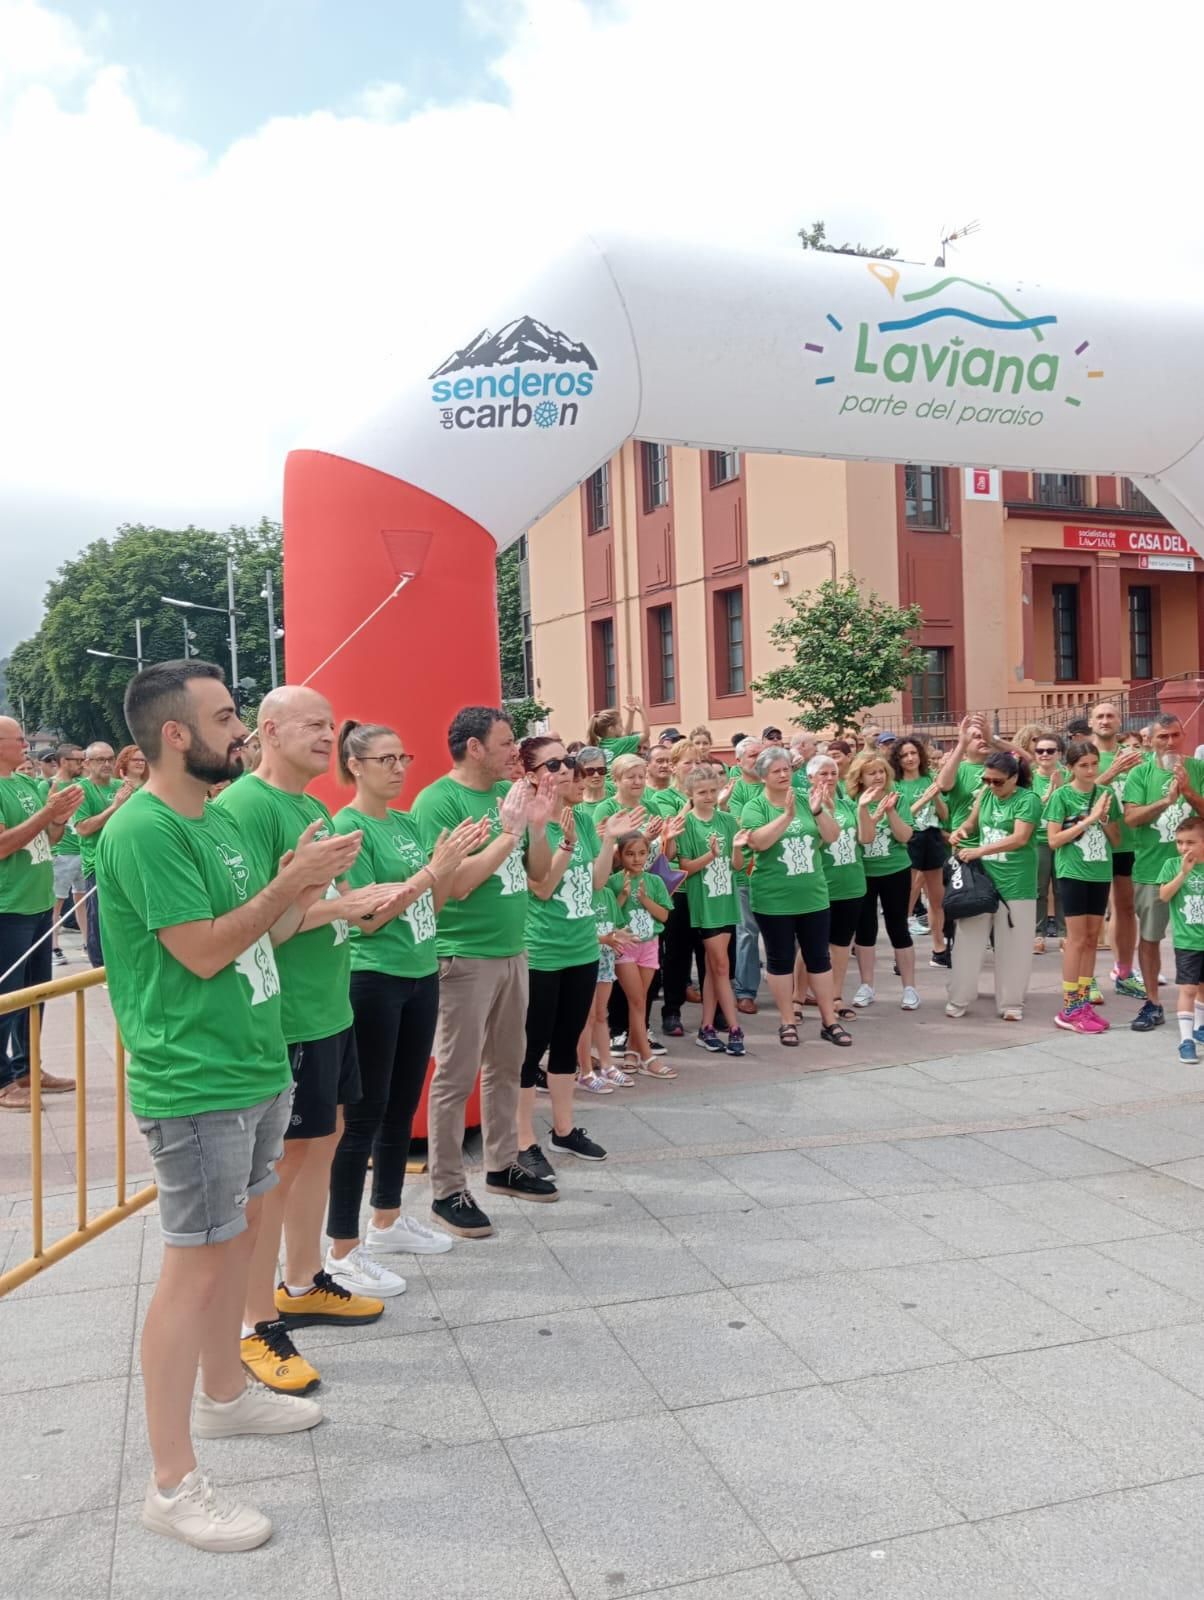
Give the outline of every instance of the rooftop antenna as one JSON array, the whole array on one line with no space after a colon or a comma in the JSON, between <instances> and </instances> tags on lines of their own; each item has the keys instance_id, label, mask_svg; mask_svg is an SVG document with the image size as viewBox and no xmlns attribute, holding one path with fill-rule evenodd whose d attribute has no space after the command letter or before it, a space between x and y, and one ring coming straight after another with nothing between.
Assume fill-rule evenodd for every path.
<instances>
[{"instance_id":1,"label":"rooftop antenna","mask_svg":"<svg viewBox=\"0 0 1204 1600\"><path fill-rule=\"evenodd\" d=\"M934 262L934 266L942 268L946 267L946 255L948 245L954 242L963 240L980 230L980 221L973 220L968 223L946 233L943 228L939 255Z\"/></svg>"}]
</instances>

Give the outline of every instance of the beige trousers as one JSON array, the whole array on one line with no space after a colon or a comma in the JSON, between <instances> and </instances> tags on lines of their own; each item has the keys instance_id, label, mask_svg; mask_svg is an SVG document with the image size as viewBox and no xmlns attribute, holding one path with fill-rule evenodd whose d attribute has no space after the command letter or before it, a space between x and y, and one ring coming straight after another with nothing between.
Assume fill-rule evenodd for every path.
<instances>
[{"instance_id":1,"label":"beige trousers","mask_svg":"<svg viewBox=\"0 0 1204 1600\"><path fill-rule=\"evenodd\" d=\"M505 958L448 957L440 961L440 1011L435 1044L436 1066L431 1082L428 1106L429 1147L433 1197L441 1200L467 1187L463 1156L466 1105L480 1072L485 1172L504 1170L513 1164L517 1155L516 1126L528 996L528 967L526 954Z\"/></svg>"},{"instance_id":2,"label":"beige trousers","mask_svg":"<svg viewBox=\"0 0 1204 1600\"><path fill-rule=\"evenodd\" d=\"M1009 901L1012 925L1008 925L1008 909L1001 905L994 914L958 920L953 944L951 976L948 987L948 1002L960 1007L969 1007L977 997L979 980L993 924L995 938L994 957L995 999L997 1011L1023 1007L1031 975L1033 954L1033 932L1036 902L1030 899Z\"/></svg>"}]
</instances>

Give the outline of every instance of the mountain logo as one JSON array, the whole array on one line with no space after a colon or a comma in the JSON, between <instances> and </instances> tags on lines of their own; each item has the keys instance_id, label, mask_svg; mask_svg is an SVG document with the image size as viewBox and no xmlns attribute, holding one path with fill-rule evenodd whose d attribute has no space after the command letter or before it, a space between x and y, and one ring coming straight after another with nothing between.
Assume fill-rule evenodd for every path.
<instances>
[{"instance_id":1,"label":"mountain logo","mask_svg":"<svg viewBox=\"0 0 1204 1600\"><path fill-rule=\"evenodd\" d=\"M513 364L525 361L563 365L571 363L582 364L592 371L597 370L597 363L587 346L529 316L523 316L507 324L495 334L484 328L465 348L454 353L430 375L433 380L462 369Z\"/></svg>"},{"instance_id":2,"label":"mountain logo","mask_svg":"<svg viewBox=\"0 0 1204 1600\"><path fill-rule=\"evenodd\" d=\"M848 325L830 311L825 318L830 329L845 339L805 343L804 352L831 357L843 354L847 376L863 380L840 396L839 414L909 416L950 425L1041 426L1055 397L1075 408L1082 404L1081 396L1066 392L1076 358L1087 380L1103 379L1104 371L1082 360L1091 341L1079 340L1071 356L1048 346L1046 332L1058 328L1058 316L1044 307L1030 314L992 285L956 275L902 293L903 270L878 259L867 263L867 269L895 303L889 315ZM941 399L941 391L956 388L985 390L1000 403L983 404L974 399ZM816 386L835 385L840 380L835 372L815 377ZM884 387L878 392L865 392L865 377Z\"/></svg>"}]
</instances>

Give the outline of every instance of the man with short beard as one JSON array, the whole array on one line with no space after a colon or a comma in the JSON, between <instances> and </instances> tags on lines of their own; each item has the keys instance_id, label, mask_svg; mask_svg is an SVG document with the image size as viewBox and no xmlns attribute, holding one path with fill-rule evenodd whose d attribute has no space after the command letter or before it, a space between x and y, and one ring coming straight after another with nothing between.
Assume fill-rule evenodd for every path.
<instances>
[{"instance_id":1,"label":"man with short beard","mask_svg":"<svg viewBox=\"0 0 1204 1600\"><path fill-rule=\"evenodd\" d=\"M103 829L135 791L135 784L114 778L114 751L106 741L96 741L89 745L85 753L83 788L84 800L73 820L80 843L81 864L86 892L89 896L87 903L86 949L92 968L100 968L104 962L99 894L96 890L95 857L98 840Z\"/></svg>"},{"instance_id":2,"label":"man with short beard","mask_svg":"<svg viewBox=\"0 0 1204 1600\"><path fill-rule=\"evenodd\" d=\"M134 676L125 692L125 719L148 764L148 780L103 828L95 859L111 944L110 996L128 1052L128 1096L154 1162L164 1243L162 1268L145 1320L140 1353L152 1466L141 1514L147 1528L204 1550L254 1549L271 1535L271 1522L258 1509L216 1490L197 1465L191 1439L298 1432L315 1426L323 1414L315 1402L273 1393L248 1379L241 1360L239 1329L263 1196L271 1191L292 1101L292 1082L281 1023L281 985L273 947L289 941L331 880L347 871L360 847L359 833L317 840L318 824L296 830L286 851L263 873L231 814L205 800L208 788L237 774L244 731L218 666L192 660L157 663Z\"/></svg>"}]
</instances>

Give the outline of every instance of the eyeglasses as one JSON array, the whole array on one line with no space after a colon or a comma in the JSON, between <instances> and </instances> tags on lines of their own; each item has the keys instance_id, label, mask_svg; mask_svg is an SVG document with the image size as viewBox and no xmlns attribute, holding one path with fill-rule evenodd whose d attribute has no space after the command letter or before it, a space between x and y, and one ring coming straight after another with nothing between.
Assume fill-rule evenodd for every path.
<instances>
[{"instance_id":1,"label":"eyeglasses","mask_svg":"<svg viewBox=\"0 0 1204 1600\"><path fill-rule=\"evenodd\" d=\"M1046 747L1035 747L1035 753L1039 756L1052 756L1058 754L1057 747L1052 746Z\"/></svg>"},{"instance_id":2,"label":"eyeglasses","mask_svg":"<svg viewBox=\"0 0 1204 1600\"><path fill-rule=\"evenodd\" d=\"M410 753L390 753L381 755L368 755L357 759L378 762L385 770L394 770L399 766L404 770L416 758Z\"/></svg>"},{"instance_id":3,"label":"eyeglasses","mask_svg":"<svg viewBox=\"0 0 1204 1600\"><path fill-rule=\"evenodd\" d=\"M1009 780L1005 778L996 779L984 777L982 780L983 785L992 788L1002 788Z\"/></svg>"},{"instance_id":4,"label":"eyeglasses","mask_svg":"<svg viewBox=\"0 0 1204 1600\"><path fill-rule=\"evenodd\" d=\"M583 777L588 778L605 776L607 769L604 765L595 767L591 766L582 766L577 769Z\"/></svg>"},{"instance_id":5,"label":"eyeglasses","mask_svg":"<svg viewBox=\"0 0 1204 1600\"><path fill-rule=\"evenodd\" d=\"M577 770L576 758L571 755L564 758L550 758L543 762L538 763L530 770L537 771L542 767L552 773L557 773L563 765L568 771L573 772Z\"/></svg>"}]
</instances>

